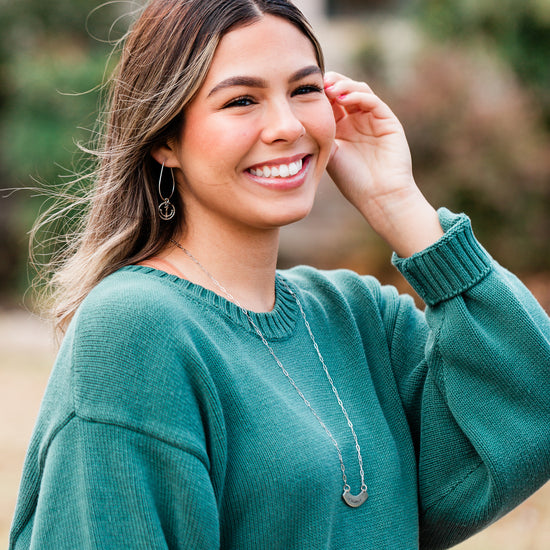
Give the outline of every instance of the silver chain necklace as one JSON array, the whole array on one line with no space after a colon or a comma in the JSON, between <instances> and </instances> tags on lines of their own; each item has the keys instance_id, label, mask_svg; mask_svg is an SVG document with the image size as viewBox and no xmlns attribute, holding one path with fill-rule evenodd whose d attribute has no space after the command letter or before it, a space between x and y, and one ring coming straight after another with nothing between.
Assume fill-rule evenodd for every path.
<instances>
[{"instance_id":1,"label":"silver chain necklace","mask_svg":"<svg viewBox=\"0 0 550 550\"><path fill-rule=\"evenodd\" d=\"M329 429L320 417L281 362L248 311L188 250L175 240L171 239L172 243L183 251L230 301L234 303L243 313L283 373L305 404L309 408L336 448L342 472L343 488L342 498L349 507L359 507L368 499L367 487L364 477L363 461L357 436L352 423L322 356L301 303L296 295L282 277L277 276L279 280L295 300L303 318L307 330L325 374L345 418L354 440L357 453L361 480L361 489L359 494L353 495L347 480L346 472L341 450L336 440Z\"/></svg>"}]
</instances>

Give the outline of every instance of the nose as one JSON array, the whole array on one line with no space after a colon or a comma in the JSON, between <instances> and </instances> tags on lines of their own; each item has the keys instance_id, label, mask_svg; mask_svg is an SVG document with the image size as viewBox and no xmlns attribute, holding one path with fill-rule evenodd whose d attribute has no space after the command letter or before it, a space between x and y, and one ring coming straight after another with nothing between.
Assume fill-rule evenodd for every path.
<instances>
[{"instance_id":1,"label":"nose","mask_svg":"<svg viewBox=\"0 0 550 550\"><path fill-rule=\"evenodd\" d=\"M264 114L264 122L262 132L262 140L266 143L271 144L279 141L293 143L306 133L305 127L300 119L296 114L287 100L281 100L273 102L266 106L266 110Z\"/></svg>"}]
</instances>

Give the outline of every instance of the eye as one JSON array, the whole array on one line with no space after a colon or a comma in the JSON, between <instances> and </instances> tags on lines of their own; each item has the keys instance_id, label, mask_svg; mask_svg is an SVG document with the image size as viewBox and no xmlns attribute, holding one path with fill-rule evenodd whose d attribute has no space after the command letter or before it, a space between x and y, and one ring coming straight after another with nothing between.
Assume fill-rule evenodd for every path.
<instances>
[{"instance_id":1,"label":"eye","mask_svg":"<svg viewBox=\"0 0 550 550\"><path fill-rule=\"evenodd\" d=\"M224 105L223 108L238 107L246 107L251 105L255 103L255 102L251 97L247 96L242 96L231 100Z\"/></svg>"},{"instance_id":2,"label":"eye","mask_svg":"<svg viewBox=\"0 0 550 550\"><path fill-rule=\"evenodd\" d=\"M306 85L302 85L295 89L292 93L293 96L298 95L303 95L313 93L318 93L322 92L322 88L319 86L315 84L308 84Z\"/></svg>"}]
</instances>

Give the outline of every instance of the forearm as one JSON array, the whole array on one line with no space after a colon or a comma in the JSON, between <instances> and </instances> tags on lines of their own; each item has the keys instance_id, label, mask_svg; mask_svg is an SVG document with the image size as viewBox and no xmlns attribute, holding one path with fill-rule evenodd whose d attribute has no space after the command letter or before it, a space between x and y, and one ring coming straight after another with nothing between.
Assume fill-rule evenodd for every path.
<instances>
[{"instance_id":1,"label":"forearm","mask_svg":"<svg viewBox=\"0 0 550 550\"><path fill-rule=\"evenodd\" d=\"M439 240L444 234L437 212L414 184L410 186L374 200L366 200L358 205L359 210L369 224L400 258L406 258L425 249Z\"/></svg>"}]
</instances>

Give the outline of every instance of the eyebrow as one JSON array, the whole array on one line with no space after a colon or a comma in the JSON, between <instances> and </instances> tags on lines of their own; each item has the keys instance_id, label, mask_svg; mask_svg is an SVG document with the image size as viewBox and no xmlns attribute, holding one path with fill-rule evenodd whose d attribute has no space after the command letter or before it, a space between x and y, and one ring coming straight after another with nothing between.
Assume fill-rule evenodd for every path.
<instances>
[{"instance_id":1,"label":"eyebrow","mask_svg":"<svg viewBox=\"0 0 550 550\"><path fill-rule=\"evenodd\" d=\"M213 87L208 94L208 97L223 89L240 86L256 88L268 88L268 82L264 79L256 77L246 76L233 76L222 81ZM316 65L311 65L298 70L290 76L289 83L295 82L312 75L317 74L323 75L321 69Z\"/></svg>"}]
</instances>

